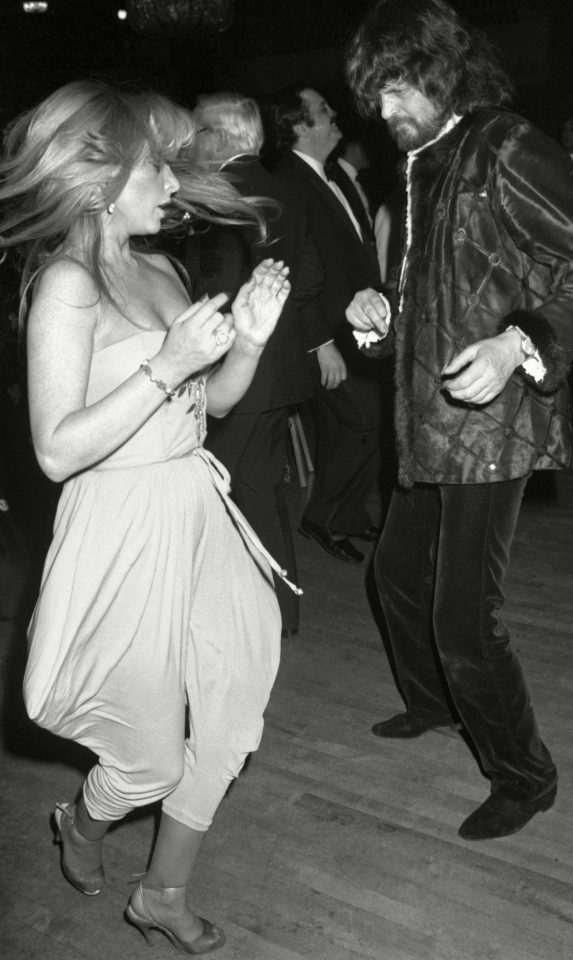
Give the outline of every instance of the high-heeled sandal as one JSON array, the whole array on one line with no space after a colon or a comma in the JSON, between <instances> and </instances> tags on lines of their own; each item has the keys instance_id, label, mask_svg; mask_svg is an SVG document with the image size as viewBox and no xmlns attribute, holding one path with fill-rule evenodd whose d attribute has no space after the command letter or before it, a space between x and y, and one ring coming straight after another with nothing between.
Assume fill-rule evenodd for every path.
<instances>
[{"instance_id":1,"label":"high-heeled sandal","mask_svg":"<svg viewBox=\"0 0 573 960\"><path fill-rule=\"evenodd\" d=\"M85 895L94 896L101 892L105 881L102 858L102 840L89 840L82 836L75 825L76 806L68 803L57 804L53 816L54 843L60 846L61 854L61 870L68 882Z\"/></svg>"},{"instance_id":2,"label":"high-heeled sandal","mask_svg":"<svg viewBox=\"0 0 573 960\"><path fill-rule=\"evenodd\" d=\"M151 930L155 929L165 935L177 949L188 954L197 955L206 953L221 947L225 942L225 936L224 932L205 919L198 917L204 931L192 941L181 940L173 930L154 918L145 899L143 883L139 883L137 888L132 895L125 911L125 919L141 932L150 946L152 944ZM171 888L159 888L162 896L167 905L172 905L178 900L185 900L185 887L175 887ZM137 909L133 906L135 898Z\"/></svg>"}]
</instances>

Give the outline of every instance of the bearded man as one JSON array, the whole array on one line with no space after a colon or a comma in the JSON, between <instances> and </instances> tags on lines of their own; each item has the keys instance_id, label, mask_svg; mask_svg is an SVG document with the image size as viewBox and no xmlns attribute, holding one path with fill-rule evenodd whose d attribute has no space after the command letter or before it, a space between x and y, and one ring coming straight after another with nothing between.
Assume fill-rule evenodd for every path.
<instances>
[{"instance_id":1,"label":"bearded man","mask_svg":"<svg viewBox=\"0 0 573 960\"><path fill-rule=\"evenodd\" d=\"M536 813L552 807L558 777L551 756L540 737L526 684L502 616L504 579L525 485L532 471L568 468L572 454L567 388L568 356L573 344L573 167L562 148L507 107L512 88L486 38L465 26L453 9L441 0L380 0L356 32L348 50L347 73L356 97L366 112L378 107L399 147L404 151L407 205L399 299L392 313L374 289L357 293L346 316L364 339L362 350L376 356L394 348L396 367L396 419L399 477L375 560L376 579L406 712L374 725L377 737L414 737L440 726L460 722L473 743L492 793L463 823L458 831L466 841L501 837L519 831Z\"/></svg>"}]
</instances>

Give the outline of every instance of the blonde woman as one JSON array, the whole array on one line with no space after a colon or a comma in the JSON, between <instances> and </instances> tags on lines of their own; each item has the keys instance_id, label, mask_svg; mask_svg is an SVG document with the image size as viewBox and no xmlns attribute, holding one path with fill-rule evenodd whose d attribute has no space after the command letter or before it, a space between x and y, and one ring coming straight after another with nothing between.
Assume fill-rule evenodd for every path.
<instances>
[{"instance_id":1,"label":"blonde woman","mask_svg":"<svg viewBox=\"0 0 573 960\"><path fill-rule=\"evenodd\" d=\"M0 246L20 245L25 251L22 313L27 315L31 427L37 458L47 476L64 483L39 598L29 630L30 647L24 694L31 719L54 733L85 745L98 756L77 803L58 803L54 817L64 876L88 896L99 893L104 882L103 838L108 827L136 807L162 800L161 825L145 878L130 898L125 917L146 935L155 927L187 954L202 954L224 943L223 931L195 915L187 904L186 888L201 841L229 784L260 740L264 711L278 665L280 622L268 557L228 498L226 470L203 448L206 412L223 417L245 392L290 289L284 264L266 260L239 292L228 315L220 312L226 293L191 304L184 282L167 257L142 251L133 239L157 234L185 211L225 222L262 222L255 203L242 200L222 178L197 172L189 158L195 131L190 114L159 95L119 91L105 84L82 80L60 89L11 127L2 164Z\"/></svg>"}]
</instances>

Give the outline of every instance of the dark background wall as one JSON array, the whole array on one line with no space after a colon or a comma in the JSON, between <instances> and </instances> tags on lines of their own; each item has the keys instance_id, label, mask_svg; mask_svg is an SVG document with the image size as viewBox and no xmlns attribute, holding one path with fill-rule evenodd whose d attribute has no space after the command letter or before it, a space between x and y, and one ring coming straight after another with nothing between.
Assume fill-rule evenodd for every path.
<instances>
[{"instance_id":1,"label":"dark background wall","mask_svg":"<svg viewBox=\"0 0 573 960\"><path fill-rule=\"evenodd\" d=\"M229 85L261 96L302 77L344 101L341 51L347 34L370 6L369 0L235 0L231 25L223 33L186 31L182 17L169 36L140 34L130 21L118 21L117 9L129 5L118 0L50 0L47 14L24 15L21 0L0 0L0 120L5 119L67 80L82 74L103 74L136 79L150 84L185 101L191 101L196 91ZM508 68L518 85L519 108L552 134L558 135L563 119L573 114L573 19L570 0L452 0L461 13L499 42ZM133 7L148 13L153 7L183 11L189 0L132 0Z\"/></svg>"},{"instance_id":2,"label":"dark background wall","mask_svg":"<svg viewBox=\"0 0 573 960\"><path fill-rule=\"evenodd\" d=\"M22 0L0 0L0 126L69 79L87 75L134 81L155 88L191 106L197 93L217 89L237 89L263 100L284 85L301 80L322 90L337 110L343 130L356 122L352 100L343 78L343 52L345 41L371 4L371 0L113 0L48 0L47 14L24 14ZM450 0L463 16L498 42L507 69L517 84L517 108L558 140L564 119L573 116L573 31L572 0ZM378 122L361 127L368 143L381 199L392 189L396 174L397 152ZM219 2L233 11L224 31L198 29L196 10ZM122 7L128 11L128 20L119 20L117 14Z\"/></svg>"}]
</instances>

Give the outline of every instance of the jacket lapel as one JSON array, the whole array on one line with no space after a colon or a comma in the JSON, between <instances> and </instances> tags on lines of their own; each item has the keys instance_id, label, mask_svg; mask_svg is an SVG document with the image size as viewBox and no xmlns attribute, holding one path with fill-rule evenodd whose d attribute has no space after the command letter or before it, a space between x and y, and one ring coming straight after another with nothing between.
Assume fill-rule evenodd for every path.
<instances>
[{"instance_id":1,"label":"jacket lapel","mask_svg":"<svg viewBox=\"0 0 573 960\"><path fill-rule=\"evenodd\" d=\"M374 239L374 234L363 203L357 190L351 179L338 163L334 162L328 165L325 169L327 176L336 183L344 195L361 229L363 239L373 243Z\"/></svg>"},{"instance_id":2,"label":"jacket lapel","mask_svg":"<svg viewBox=\"0 0 573 960\"><path fill-rule=\"evenodd\" d=\"M355 228L345 209L324 180L303 160L293 154L293 159L296 163L298 171L308 180L311 185L328 205L337 218L358 242L364 242L358 236Z\"/></svg>"}]
</instances>

